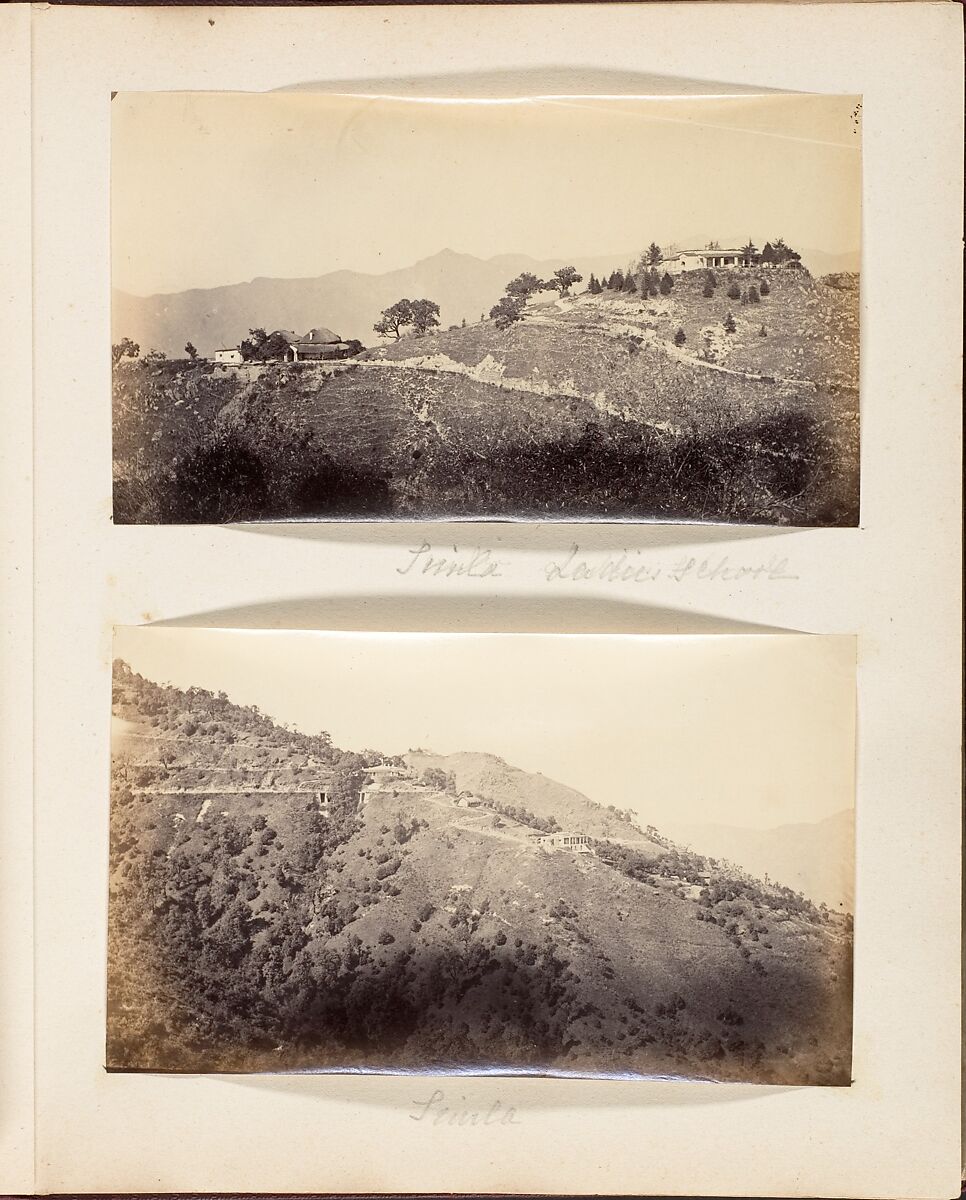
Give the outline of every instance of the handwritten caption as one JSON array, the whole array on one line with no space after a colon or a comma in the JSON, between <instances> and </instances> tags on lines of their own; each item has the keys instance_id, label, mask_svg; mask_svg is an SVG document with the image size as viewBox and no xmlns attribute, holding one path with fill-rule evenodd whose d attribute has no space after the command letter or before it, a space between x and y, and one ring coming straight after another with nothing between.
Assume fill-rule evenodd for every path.
<instances>
[{"instance_id":1,"label":"handwritten caption","mask_svg":"<svg viewBox=\"0 0 966 1200\"><path fill-rule=\"evenodd\" d=\"M654 584L663 581L680 584L686 581L728 583L742 582L769 583L798 580L786 557L774 554L763 559L741 561L730 554L694 555L662 555L638 550L607 554L583 552L577 543L566 552L548 559L538 566L531 563L524 569L528 573L534 572L546 583ZM438 579L505 579L512 575L516 565L510 558L499 558L491 549L479 546L467 549L454 546L443 553L426 541L406 550L401 564L395 567L397 575Z\"/></svg>"},{"instance_id":2,"label":"handwritten caption","mask_svg":"<svg viewBox=\"0 0 966 1200\"><path fill-rule=\"evenodd\" d=\"M409 1113L409 1119L415 1122L433 1126L456 1126L503 1127L522 1124L517 1108L498 1099L485 1108L475 1108L467 1104L466 1096L460 1096L456 1102L450 1102L442 1090L436 1089L426 1098L411 1101L415 1111Z\"/></svg>"}]
</instances>

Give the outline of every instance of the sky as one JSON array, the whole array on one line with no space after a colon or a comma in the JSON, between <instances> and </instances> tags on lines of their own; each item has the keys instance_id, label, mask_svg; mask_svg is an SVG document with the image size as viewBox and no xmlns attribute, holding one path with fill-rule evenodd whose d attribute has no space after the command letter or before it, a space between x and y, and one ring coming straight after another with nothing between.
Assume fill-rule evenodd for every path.
<instances>
[{"instance_id":1,"label":"sky","mask_svg":"<svg viewBox=\"0 0 966 1200\"><path fill-rule=\"evenodd\" d=\"M855 654L853 639L800 636L661 637L515 635L336 634L301 631L218 630L151 626L116 629L115 654L153 681L225 691L236 704L253 704L277 721L314 734L326 729L340 748L398 754L417 747L443 754L469 750L493 753L521 769L540 772L603 803L632 809L645 824L712 822L756 828L820 820L853 805Z\"/></svg>"},{"instance_id":2,"label":"sky","mask_svg":"<svg viewBox=\"0 0 966 1200\"><path fill-rule=\"evenodd\" d=\"M775 95L721 99L498 101L453 104L293 93L118 93L112 104L112 269L114 287L139 295L220 286L260 277L310 277L341 269L378 273L405 267L446 248L484 258L512 252L543 258L630 254L649 245L752 237L759 246L777 235L799 248L839 254L858 250L860 230L860 137L855 97Z\"/></svg>"}]
</instances>

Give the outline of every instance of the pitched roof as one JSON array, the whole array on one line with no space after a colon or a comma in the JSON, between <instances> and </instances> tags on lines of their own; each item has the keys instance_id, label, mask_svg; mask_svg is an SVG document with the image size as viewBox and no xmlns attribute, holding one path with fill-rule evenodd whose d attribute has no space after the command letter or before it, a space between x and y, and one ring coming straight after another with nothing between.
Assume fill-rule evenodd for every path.
<instances>
[{"instance_id":1,"label":"pitched roof","mask_svg":"<svg viewBox=\"0 0 966 1200\"><path fill-rule=\"evenodd\" d=\"M309 331L304 337L296 340L301 342L320 343L338 343L341 339L339 335L330 330L325 327L318 327Z\"/></svg>"}]
</instances>

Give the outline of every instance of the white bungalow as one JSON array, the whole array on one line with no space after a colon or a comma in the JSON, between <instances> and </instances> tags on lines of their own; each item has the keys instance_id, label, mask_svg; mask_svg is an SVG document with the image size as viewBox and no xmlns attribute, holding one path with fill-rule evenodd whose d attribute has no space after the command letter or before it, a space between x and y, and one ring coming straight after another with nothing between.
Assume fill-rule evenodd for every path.
<instances>
[{"instance_id":1,"label":"white bungalow","mask_svg":"<svg viewBox=\"0 0 966 1200\"><path fill-rule=\"evenodd\" d=\"M590 836L560 831L535 835L535 843L548 852L565 851L573 853L593 853Z\"/></svg>"},{"instance_id":2,"label":"white bungalow","mask_svg":"<svg viewBox=\"0 0 966 1200\"><path fill-rule=\"evenodd\" d=\"M359 805L365 804L372 795L389 785L392 781L406 777L408 773L407 768L388 764L380 764L363 769L368 777L359 792Z\"/></svg>"},{"instance_id":3,"label":"white bungalow","mask_svg":"<svg viewBox=\"0 0 966 1200\"><path fill-rule=\"evenodd\" d=\"M221 348L216 350L214 356L214 363L222 365L240 365L245 361L239 348L235 347L233 348Z\"/></svg>"},{"instance_id":4,"label":"white bungalow","mask_svg":"<svg viewBox=\"0 0 966 1200\"><path fill-rule=\"evenodd\" d=\"M757 255L747 255L742 248L727 248L711 247L699 250L682 250L665 258L655 267L659 272L663 271L673 276L688 271L752 266Z\"/></svg>"}]
</instances>

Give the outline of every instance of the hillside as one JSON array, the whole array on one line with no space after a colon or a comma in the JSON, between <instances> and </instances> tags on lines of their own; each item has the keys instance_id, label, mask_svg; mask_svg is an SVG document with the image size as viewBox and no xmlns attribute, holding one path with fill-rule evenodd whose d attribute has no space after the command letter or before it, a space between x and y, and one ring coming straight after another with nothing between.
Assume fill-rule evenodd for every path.
<instances>
[{"instance_id":1,"label":"hillside","mask_svg":"<svg viewBox=\"0 0 966 1200\"><path fill-rule=\"evenodd\" d=\"M308 738L211 692L159 686L115 663L115 743L112 778L108 1065L112 1069L195 1070L276 1070L300 1067L445 1068L453 1065L843 1084L850 1078L851 936L848 921L823 914L788 888L770 887L675 847L655 831L640 834L622 817L552 780L527 775L488 754L416 755L359 804L364 768L380 756L343 753L324 734ZM635 837L595 837L590 853L549 852L537 843L538 822L563 825L565 815L584 831L622 831ZM488 794L489 804L457 793L471 783Z\"/></svg>"},{"instance_id":2,"label":"hillside","mask_svg":"<svg viewBox=\"0 0 966 1200\"><path fill-rule=\"evenodd\" d=\"M783 524L852 524L858 515L858 290L854 276L825 283L802 273L773 271L770 291L755 304L736 302L726 294L731 284L747 294L758 274L735 270L705 297L703 272L679 276L670 294L644 298L617 292L531 301L522 320L503 330L493 320L401 338L344 363L214 368L207 363L123 361L114 376L115 521L216 521L313 516L455 517L485 515L736 520ZM735 332L723 329L730 312Z\"/></svg>"},{"instance_id":3,"label":"hillside","mask_svg":"<svg viewBox=\"0 0 966 1200\"><path fill-rule=\"evenodd\" d=\"M816 902L847 912L854 912L854 873L852 869L854 836L854 811L846 810L813 824L788 824L768 829L751 829L719 824L696 824L669 827L667 831L677 840L699 848L703 852L735 863L757 877L769 877L802 892Z\"/></svg>"},{"instance_id":4,"label":"hillside","mask_svg":"<svg viewBox=\"0 0 966 1200\"><path fill-rule=\"evenodd\" d=\"M112 299L112 341L129 336L145 350L157 349L172 357L180 356L187 341L194 342L202 356L210 356L218 347L238 345L253 326L302 331L324 323L344 336L369 344L377 339L372 327L381 310L402 297L432 297L440 306L443 325L475 321L497 301L507 280L526 270L544 277L565 264L564 259L538 260L523 254L505 254L486 260L446 249L409 267L378 275L342 270L313 278L297 279L260 278L223 287L141 297L115 290ZM626 265L632 255L583 257L573 261L584 275Z\"/></svg>"}]
</instances>

